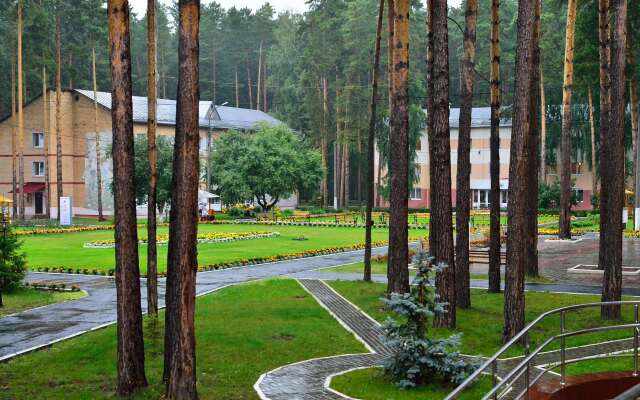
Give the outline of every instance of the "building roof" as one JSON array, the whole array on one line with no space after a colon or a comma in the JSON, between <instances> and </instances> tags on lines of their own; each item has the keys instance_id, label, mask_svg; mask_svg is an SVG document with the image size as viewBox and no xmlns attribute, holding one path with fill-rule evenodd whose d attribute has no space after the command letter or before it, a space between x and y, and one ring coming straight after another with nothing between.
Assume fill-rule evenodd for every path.
<instances>
[{"instance_id":1,"label":"building roof","mask_svg":"<svg viewBox=\"0 0 640 400\"><path fill-rule=\"evenodd\" d=\"M212 101L200 101L199 108L199 124L201 128L209 128L209 113L211 109L211 128L217 129L255 130L258 124L265 123L275 125L283 123L275 118L261 111L248 109L224 106L213 106ZM176 125L176 109L177 101L168 99L157 99L157 122L161 125ZM133 96L133 121L139 123L147 123L147 118L148 102L147 97L137 96ZM105 92L97 92L97 103L107 109L111 110L111 93ZM75 92L89 98L92 102L94 99L93 91L89 90L74 89Z\"/></svg>"},{"instance_id":2,"label":"building roof","mask_svg":"<svg viewBox=\"0 0 640 400\"><path fill-rule=\"evenodd\" d=\"M471 124L472 128L485 128L491 126L491 107L477 107L472 109L472 117ZM460 108L450 108L450 115L449 119L450 127L451 128L459 129ZM512 123L511 119L507 118L502 118L500 124L501 127L511 127Z\"/></svg>"}]
</instances>

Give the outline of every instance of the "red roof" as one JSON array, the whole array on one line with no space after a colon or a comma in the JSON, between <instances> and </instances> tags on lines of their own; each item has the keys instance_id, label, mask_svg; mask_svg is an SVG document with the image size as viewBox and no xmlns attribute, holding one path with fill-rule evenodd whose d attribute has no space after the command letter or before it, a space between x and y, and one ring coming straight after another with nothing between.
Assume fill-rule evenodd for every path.
<instances>
[{"instance_id":1,"label":"red roof","mask_svg":"<svg viewBox=\"0 0 640 400\"><path fill-rule=\"evenodd\" d=\"M24 189L24 193L32 193L44 191L45 187L45 183L37 182L29 182L24 184L23 189ZM18 190L18 194L20 192L19 188ZM12 191L8 192L12 194Z\"/></svg>"}]
</instances>

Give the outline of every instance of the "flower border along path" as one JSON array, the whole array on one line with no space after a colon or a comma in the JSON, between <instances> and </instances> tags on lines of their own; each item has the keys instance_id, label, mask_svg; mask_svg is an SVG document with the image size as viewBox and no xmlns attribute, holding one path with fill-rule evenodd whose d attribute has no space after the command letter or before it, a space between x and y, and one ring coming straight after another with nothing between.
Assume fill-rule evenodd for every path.
<instances>
[{"instance_id":1,"label":"flower border along path","mask_svg":"<svg viewBox=\"0 0 640 400\"><path fill-rule=\"evenodd\" d=\"M109 277L68 274L37 273L31 272L27 274L27 281L45 282L49 281L71 285L76 285L87 292L88 296L80 299L29 310L0 319L0 362L31 351L110 325L116 322L116 292L114 279ZM196 283L197 296L205 295L234 284L257 280L294 274L319 268L349 264L362 260L364 251L354 251L269 263L256 268L238 268L198 273ZM164 307L165 279L159 279L159 306ZM146 279L141 279L141 306L146 311ZM372 249L374 255L386 253L386 247Z\"/></svg>"},{"instance_id":2,"label":"flower border along path","mask_svg":"<svg viewBox=\"0 0 640 400\"><path fill-rule=\"evenodd\" d=\"M202 233L197 235L197 244L208 244L226 242L274 237L280 236L280 232L270 231L251 231L247 232L216 232ZM115 240L111 239L112 240L101 240L85 243L83 247L86 248L115 248ZM156 237L156 244L161 246L168 245L169 239L169 234L163 234ZM148 238L143 238L138 241L139 245L144 245L148 244Z\"/></svg>"}]
</instances>

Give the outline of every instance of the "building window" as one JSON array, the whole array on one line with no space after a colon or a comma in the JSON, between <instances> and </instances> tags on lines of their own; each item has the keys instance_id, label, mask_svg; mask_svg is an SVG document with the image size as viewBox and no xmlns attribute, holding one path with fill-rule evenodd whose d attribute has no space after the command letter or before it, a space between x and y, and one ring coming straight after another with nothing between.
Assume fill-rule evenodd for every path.
<instances>
[{"instance_id":1,"label":"building window","mask_svg":"<svg viewBox=\"0 0 640 400\"><path fill-rule=\"evenodd\" d=\"M575 162L571 164L571 173L574 175L579 175L583 173L583 164L578 162Z\"/></svg>"},{"instance_id":2,"label":"building window","mask_svg":"<svg viewBox=\"0 0 640 400\"><path fill-rule=\"evenodd\" d=\"M421 200L421 188L417 187L413 187L410 191L410 199L413 200Z\"/></svg>"},{"instance_id":3,"label":"building window","mask_svg":"<svg viewBox=\"0 0 640 400\"><path fill-rule=\"evenodd\" d=\"M476 208L488 208L489 206L489 190L483 189L475 189L471 192L473 192L473 207Z\"/></svg>"},{"instance_id":4,"label":"building window","mask_svg":"<svg viewBox=\"0 0 640 400\"><path fill-rule=\"evenodd\" d=\"M508 202L508 190L504 189L502 190L501 191L501 205L506 205Z\"/></svg>"},{"instance_id":5,"label":"building window","mask_svg":"<svg viewBox=\"0 0 640 400\"><path fill-rule=\"evenodd\" d=\"M584 191L581 189L573 189L574 198L576 199L577 203L581 203L584 202Z\"/></svg>"},{"instance_id":6,"label":"building window","mask_svg":"<svg viewBox=\"0 0 640 400\"><path fill-rule=\"evenodd\" d=\"M416 151L421 151L422 149L421 143L422 144L421 138L419 139L418 140L416 144Z\"/></svg>"},{"instance_id":7,"label":"building window","mask_svg":"<svg viewBox=\"0 0 640 400\"><path fill-rule=\"evenodd\" d=\"M45 175L45 168L44 161L36 161L32 163L32 173L34 177L41 177Z\"/></svg>"},{"instance_id":8,"label":"building window","mask_svg":"<svg viewBox=\"0 0 640 400\"><path fill-rule=\"evenodd\" d=\"M33 148L43 148L44 146L44 134L41 132L33 132L32 134L33 144Z\"/></svg>"}]
</instances>

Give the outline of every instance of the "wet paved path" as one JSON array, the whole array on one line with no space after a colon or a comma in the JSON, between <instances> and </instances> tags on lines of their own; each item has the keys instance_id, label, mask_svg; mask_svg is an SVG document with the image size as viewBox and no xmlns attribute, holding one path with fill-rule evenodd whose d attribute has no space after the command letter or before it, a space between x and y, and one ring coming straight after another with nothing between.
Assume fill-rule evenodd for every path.
<instances>
[{"instance_id":1,"label":"wet paved path","mask_svg":"<svg viewBox=\"0 0 640 400\"><path fill-rule=\"evenodd\" d=\"M115 280L110 277L66 274L28 273L26 280L32 282L52 282L78 285L82 289L88 292L88 296L81 299L51 305L0 318L0 361L106 326L116 322L116 301ZM197 296L207 294L233 284L296 273L323 267L341 265L360 261L364 255L362 250L265 264L198 273L196 290ZM165 279L159 279L159 306L164 307ZM146 279L141 279L142 307L146 310ZM374 249L373 254L382 254L386 252L386 246Z\"/></svg>"},{"instance_id":2,"label":"wet paved path","mask_svg":"<svg viewBox=\"0 0 640 400\"><path fill-rule=\"evenodd\" d=\"M301 279L297 281L316 299L316 301L323 307L346 329L365 345L370 353L343 355L314 359L283 366L262 375L254 386L261 399L266 400L300 400L304 399L325 400L343 399L348 398L328 388L328 384L332 376L354 369L379 366L391 350L382 341L382 329L378 323L338 294L322 281L314 279Z\"/></svg>"}]
</instances>

